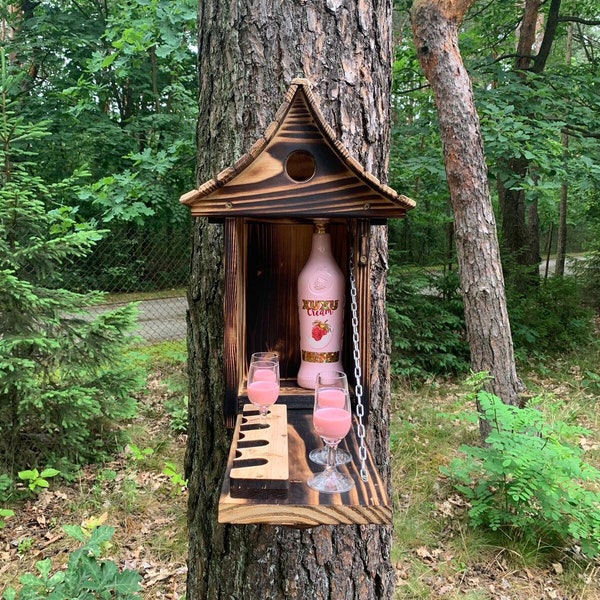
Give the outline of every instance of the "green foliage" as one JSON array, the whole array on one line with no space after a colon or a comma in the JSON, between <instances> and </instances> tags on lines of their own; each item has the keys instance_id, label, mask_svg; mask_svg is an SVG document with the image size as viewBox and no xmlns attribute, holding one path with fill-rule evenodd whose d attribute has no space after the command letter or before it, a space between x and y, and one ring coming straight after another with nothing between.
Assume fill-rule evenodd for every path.
<instances>
[{"instance_id":1,"label":"green foliage","mask_svg":"<svg viewBox=\"0 0 600 600\"><path fill-rule=\"evenodd\" d=\"M51 574L52 566L50 558L36 562L37 573L26 573L20 577L21 589L8 588L3 595L3 600L62 600L66 599L107 600L132 600L140 598L139 593L141 576L132 570L120 571L114 561L100 558L106 545L114 535L114 528L102 525L93 530L89 538L79 539L84 542L82 546L70 554L66 568Z\"/></svg>"},{"instance_id":2,"label":"green foliage","mask_svg":"<svg viewBox=\"0 0 600 600\"><path fill-rule=\"evenodd\" d=\"M520 408L503 404L498 398L482 390L476 395L481 417L492 427L483 447L460 446L464 457L454 459L448 468L441 469L470 503L469 517L472 526L504 531L510 536L519 536L531 543L554 546L575 543L579 545L584 556L590 559L600 555L600 494L597 487L600 482L600 472L583 460L581 450L571 441L574 436L587 432L583 429L557 420L551 424L547 423L542 412L532 407Z\"/></svg>"},{"instance_id":3,"label":"green foliage","mask_svg":"<svg viewBox=\"0 0 600 600\"><path fill-rule=\"evenodd\" d=\"M45 131L34 146L36 159L30 163L29 173L50 185L66 180L74 173L87 173L86 183L60 194L61 210L66 206L76 212L81 223L96 221L117 238L130 240L121 251L112 240L99 244L83 261L81 255L64 272L63 287L70 290L146 291L154 280L165 287L182 284L187 276L187 263L182 259L175 272L156 274L158 270L169 271L162 263L165 251L172 248L173 237L186 230L190 212L176 201L180 194L194 186L194 140L197 89L195 39L197 3L193 0L135 0L131 2L96 2L85 0L76 4L60 1L27 3L18 10L0 10L4 28L11 32L0 43L11 56L6 69L17 84L13 86L23 124L44 122Z\"/></svg>"},{"instance_id":4,"label":"green foliage","mask_svg":"<svg viewBox=\"0 0 600 600\"><path fill-rule=\"evenodd\" d=\"M187 487L188 482L177 469L176 465L170 461L166 461L162 473L168 477L171 483L179 494L183 493Z\"/></svg>"},{"instance_id":5,"label":"green foliage","mask_svg":"<svg viewBox=\"0 0 600 600\"><path fill-rule=\"evenodd\" d=\"M432 374L447 375L463 372L468 369L469 354L464 332L464 322L462 304L457 294L458 282L456 274L437 275L429 276L419 273L414 273L391 266L388 279L387 302L388 319L392 346L392 372L401 377L411 379L423 379Z\"/></svg>"},{"instance_id":6,"label":"green foliage","mask_svg":"<svg viewBox=\"0 0 600 600\"><path fill-rule=\"evenodd\" d=\"M48 478L54 477L60 474L60 471L52 468L47 468L39 472L37 468L20 471L18 474L19 479L27 484L28 489L32 492L38 492L42 489L48 488L49 486Z\"/></svg>"},{"instance_id":7,"label":"green foliage","mask_svg":"<svg viewBox=\"0 0 600 600\"><path fill-rule=\"evenodd\" d=\"M8 500L12 493L13 486L13 482L12 478L6 474L0 474L0 502L4 502ZM0 529L4 528L4 519L14 516L14 511L10 509L0 508Z\"/></svg>"},{"instance_id":8,"label":"green foliage","mask_svg":"<svg viewBox=\"0 0 600 600\"><path fill-rule=\"evenodd\" d=\"M178 396L173 399L165 401L165 409L169 417L169 424L172 430L178 433L186 433L188 425L188 396Z\"/></svg>"},{"instance_id":9,"label":"green foliage","mask_svg":"<svg viewBox=\"0 0 600 600\"><path fill-rule=\"evenodd\" d=\"M593 329L592 312L583 305L580 285L575 277L552 277L541 281L537 287L531 289L526 296L514 294L508 287L508 307L515 350L522 356L541 356L566 352L590 340Z\"/></svg>"},{"instance_id":10,"label":"green foliage","mask_svg":"<svg viewBox=\"0 0 600 600\"><path fill-rule=\"evenodd\" d=\"M0 528L1 530L4 526L5 522L4 521L5 518L10 518L8 517L14 516L14 512L10 509L4 509L0 508Z\"/></svg>"},{"instance_id":11,"label":"green foliage","mask_svg":"<svg viewBox=\"0 0 600 600\"><path fill-rule=\"evenodd\" d=\"M127 445L127 450L129 454L130 454L134 461L140 461L153 455L154 453L154 449L150 447L146 447L142 449L131 443Z\"/></svg>"},{"instance_id":12,"label":"green foliage","mask_svg":"<svg viewBox=\"0 0 600 600\"><path fill-rule=\"evenodd\" d=\"M587 254L584 260L575 262L574 271L581 284L581 290L584 304L594 310L600 313L600 243L597 243L598 248L593 250Z\"/></svg>"},{"instance_id":13,"label":"green foliage","mask_svg":"<svg viewBox=\"0 0 600 600\"><path fill-rule=\"evenodd\" d=\"M573 231L586 233L590 227L589 205L598 208L599 168L598 144L594 134L600 127L600 82L596 59L598 40L592 23L597 13L591 1L573 3L563 0L560 9L560 17L574 13L590 15L590 22L571 38L570 61L566 65L568 29L564 23L557 28L546 67L541 74L515 69L515 52L519 24L523 18L522 3L492 2L474 5L461 25L459 34L461 55L471 78L484 142L492 201L497 201L498 183L502 182L507 189L522 193L523 215L535 200L539 216L539 230L543 232L558 224L560 192L563 182L568 188L568 251L576 250L581 240L574 238ZM392 107L392 140L389 178L391 186L416 200L417 206L400 225L390 227L390 240L403 250L408 261L415 264L434 264L437 257L448 253L448 239L443 234L443 225L452 221L448 208L448 197L435 104L432 91L419 66L411 39L410 21L404 13L411 2L395 2L396 43L393 70ZM526 222L509 222L506 213L496 218L501 227L524 226ZM546 14L551 3L541 3L541 15ZM505 264L505 275L509 274L514 265ZM569 133L568 147L562 136Z\"/></svg>"},{"instance_id":14,"label":"green foliage","mask_svg":"<svg viewBox=\"0 0 600 600\"><path fill-rule=\"evenodd\" d=\"M91 308L102 300L102 295L95 293L77 294L61 288L61 272L66 271L74 258L86 255L101 236L92 223L81 221L75 210L63 209L62 197L78 193L82 174L78 173L51 185L33 173L38 159L39 140L48 134L45 123L26 122L20 113L21 104L13 98L19 91L19 79L10 75L1 49L0 87L3 118L0 122L0 336L0 469L13 473L31 464L50 463L62 467L98 458L118 441L117 433L111 432L113 423L135 415L135 401L132 395L142 384L141 374L127 364L126 350L133 339L128 334L134 324L135 306L93 314Z\"/></svg>"}]
</instances>

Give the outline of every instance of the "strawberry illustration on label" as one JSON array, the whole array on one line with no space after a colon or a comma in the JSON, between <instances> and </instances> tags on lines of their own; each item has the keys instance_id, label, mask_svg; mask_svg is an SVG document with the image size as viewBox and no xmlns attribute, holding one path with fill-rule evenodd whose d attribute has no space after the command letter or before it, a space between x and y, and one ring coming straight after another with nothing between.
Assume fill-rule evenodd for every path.
<instances>
[{"instance_id":1,"label":"strawberry illustration on label","mask_svg":"<svg viewBox=\"0 0 600 600\"><path fill-rule=\"evenodd\" d=\"M312 338L316 341L320 341L325 335L331 331L331 328L327 321L314 320L311 332Z\"/></svg>"}]
</instances>

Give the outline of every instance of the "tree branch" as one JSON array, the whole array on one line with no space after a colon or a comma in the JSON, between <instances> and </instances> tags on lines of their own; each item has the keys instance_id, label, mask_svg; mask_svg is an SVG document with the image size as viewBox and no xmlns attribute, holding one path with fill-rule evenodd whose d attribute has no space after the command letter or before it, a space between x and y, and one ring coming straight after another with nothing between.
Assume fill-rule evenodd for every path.
<instances>
[{"instance_id":1,"label":"tree branch","mask_svg":"<svg viewBox=\"0 0 600 600\"><path fill-rule=\"evenodd\" d=\"M558 22L571 22L586 25L592 26L596 26L600 25L600 20L596 20L586 19L580 17L572 16L564 16L562 17L558 17Z\"/></svg>"},{"instance_id":2,"label":"tree branch","mask_svg":"<svg viewBox=\"0 0 600 600\"><path fill-rule=\"evenodd\" d=\"M534 60L532 71L536 73L541 73L544 69L554 40L558 23L559 12L561 3L561 0L552 0L549 8L547 24L545 30L543 39L538 53Z\"/></svg>"},{"instance_id":3,"label":"tree branch","mask_svg":"<svg viewBox=\"0 0 600 600\"><path fill-rule=\"evenodd\" d=\"M590 131L586 130L584 127L570 124L572 125L567 125L561 129L561 132L567 135L574 135L579 136L585 138L600 139L600 132Z\"/></svg>"}]
</instances>

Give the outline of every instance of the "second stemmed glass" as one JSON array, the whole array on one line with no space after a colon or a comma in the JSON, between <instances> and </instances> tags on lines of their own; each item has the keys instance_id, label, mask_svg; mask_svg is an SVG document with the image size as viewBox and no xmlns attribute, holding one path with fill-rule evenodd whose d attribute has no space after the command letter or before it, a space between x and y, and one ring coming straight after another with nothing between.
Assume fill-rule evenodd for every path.
<instances>
[{"instance_id":1,"label":"second stemmed glass","mask_svg":"<svg viewBox=\"0 0 600 600\"><path fill-rule=\"evenodd\" d=\"M323 388L321 392L321 406L343 407L345 401L345 397L348 396L348 385L346 373L339 371L324 371L317 374L316 380L315 395ZM314 449L309 453L309 457L312 462L321 465L327 465L328 450L326 445L322 447ZM343 450L336 448L336 465L342 465L351 462L351 456Z\"/></svg>"},{"instance_id":2,"label":"second stemmed glass","mask_svg":"<svg viewBox=\"0 0 600 600\"><path fill-rule=\"evenodd\" d=\"M279 365L277 362L264 360L254 360L250 365L248 373L248 380L247 391L250 402L258 408L261 418L266 418L269 406L275 403L279 395L280 387Z\"/></svg>"},{"instance_id":3,"label":"second stemmed glass","mask_svg":"<svg viewBox=\"0 0 600 600\"><path fill-rule=\"evenodd\" d=\"M336 457L338 444L350 431L352 418L350 400L345 372L333 372L318 373L313 414L313 426L324 442L327 450L327 459L324 471L309 478L307 482L308 486L318 491L328 493L339 493L348 491L354 487L354 481L348 476L338 471Z\"/></svg>"}]
</instances>

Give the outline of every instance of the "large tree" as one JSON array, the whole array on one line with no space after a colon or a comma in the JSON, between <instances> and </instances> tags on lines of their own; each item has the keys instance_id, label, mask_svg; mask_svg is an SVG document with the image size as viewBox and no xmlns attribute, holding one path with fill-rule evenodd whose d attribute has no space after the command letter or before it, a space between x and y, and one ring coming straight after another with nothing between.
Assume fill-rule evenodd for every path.
<instances>
[{"instance_id":1,"label":"large tree","mask_svg":"<svg viewBox=\"0 0 600 600\"><path fill-rule=\"evenodd\" d=\"M228 2L204 0L199 5L199 118L197 132L198 183L202 183L236 161L263 133L281 102L285 90L294 77L303 76L312 82L324 116L340 140L367 169L384 181L387 169L391 75L391 0L296 2L292 0L277 0ZM224 598L373 599L392 598L395 577L390 562L391 526L325 526L302 530L269 526L219 525L216 518L221 475L224 471L230 439L223 420L223 227L198 218L194 223L189 306L189 363L190 385L189 438L185 469L189 480L189 558L188 597L193 600ZM384 300L387 242L385 228L373 227L371 236L372 310L373 337L371 344L370 417L366 435L385 479L389 474L388 420L389 400L389 362Z\"/></svg>"},{"instance_id":2,"label":"large tree","mask_svg":"<svg viewBox=\"0 0 600 600\"><path fill-rule=\"evenodd\" d=\"M465 318L473 370L488 372L492 378L490 382L491 390L507 404L518 404L520 384L516 371L495 220L488 183L486 165L478 115L475 106L470 78L463 64L458 44L458 29L466 11L474 0L414 0L411 12L414 41L420 63L434 93L437 109L448 185L453 209L456 251L465 310Z\"/></svg>"}]
</instances>

